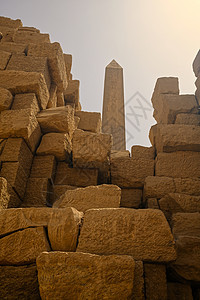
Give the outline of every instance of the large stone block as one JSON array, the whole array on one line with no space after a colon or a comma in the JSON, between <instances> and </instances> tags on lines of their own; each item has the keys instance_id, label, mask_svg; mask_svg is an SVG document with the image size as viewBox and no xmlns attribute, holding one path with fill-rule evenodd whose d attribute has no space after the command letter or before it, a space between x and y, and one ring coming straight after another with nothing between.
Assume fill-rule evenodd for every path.
<instances>
[{"instance_id":1,"label":"large stone block","mask_svg":"<svg viewBox=\"0 0 200 300\"><path fill-rule=\"evenodd\" d=\"M154 159L155 157L155 151L154 147L148 147L140 146L136 145L135 147L135 145L131 147L131 157L134 159Z\"/></svg>"},{"instance_id":2,"label":"large stone block","mask_svg":"<svg viewBox=\"0 0 200 300\"><path fill-rule=\"evenodd\" d=\"M0 239L0 265L19 265L30 264L35 262L37 256L42 252L46 251L50 251L50 246L49 246L45 231L43 227L39 227L35 228L28 228L24 230L13 233Z\"/></svg>"},{"instance_id":3,"label":"large stone block","mask_svg":"<svg viewBox=\"0 0 200 300\"><path fill-rule=\"evenodd\" d=\"M51 201L51 203L53 203L59 199L67 190L74 190L78 188L77 186L65 185L53 185L53 189L52 193L50 197Z\"/></svg>"},{"instance_id":4,"label":"large stone block","mask_svg":"<svg viewBox=\"0 0 200 300\"><path fill-rule=\"evenodd\" d=\"M64 52L63 56L64 54L65 67L67 76L67 80L70 80L70 75L72 64L72 55L70 54L65 54Z\"/></svg>"},{"instance_id":5,"label":"large stone block","mask_svg":"<svg viewBox=\"0 0 200 300\"><path fill-rule=\"evenodd\" d=\"M57 168L55 180L55 184L58 185L67 185L84 187L92 185L97 185L98 174L98 170L97 169L71 168L64 162L59 162Z\"/></svg>"},{"instance_id":6,"label":"large stone block","mask_svg":"<svg viewBox=\"0 0 200 300\"><path fill-rule=\"evenodd\" d=\"M179 94L179 85L178 78L176 77L162 77L157 79L156 84L154 90L154 92L153 97L154 95L155 94Z\"/></svg>"},{"instance_id":7,"label":"large stone block","mask_svg":"<svg viewBox=\"0 0 200 300\"><path fill-rule=\"evenodd\" d=\"M175 251L173 238L168 224L162 212L158 210L153 210L149 209L145 210L139 210L121 208L117 209L93 209L86 211L77 249L78 252L85 252L108 255L112 254L131 255L136 260L155 262L164 262L176 260L176 251Z\"/></svg>"},{"instance_id":8,"label":"large stone block","mask_svg":"<svg viewBox=\"0 0 200 300\"><path fill-rule=\"evenodd\" d=\"M51 155L55 156L58 161L69 161L72 148L71 147L71 142L68 134L62 133L46 133L42 138L42 140L37 150L37 155Z\"/></svg>"},{"instance_id":9,"label":"large stone block","mask_svg":"<svg viewBox=\"0 0 200 300\"><path fill-rule=\"evenodd\" d=\"M75 114L76 117L77 115L80 119L78 126L79 129L89 131L96 133L100 133L101 131L101 113L94 112L80 111L76 111Z\"/></svg>"},{"instance_id":10,"label":"large stone block","mask_svg":"<svg viewBox=\"0 0 200 300\"><path fill-rule=\"evenodd\" d=\"M53 180L55 176L56 168L56 164L55 157L51 155L46 155L48 156L35 156L33 162L31 170L30 178L47 178Z\"/></svg>"},{"instance_id":11,"label":"large stone block","mask_svg":"<svg viewBox=\"0 0 200 300\"><path fill-rule=\"evenodd\" d=\"M166 271L166 267L163 265L155 264L151 264L145 263L144 266L145 287L146 300L157 300L161 299L163 300L167 300L167 286Z\"/></svg>"},{"instance_id":12,"label":"large stone block","mask_svg":"<svg viewBox=\"0 0 200 300\"><path fill-rule=\"evenodd\" d=\"M135 261L134 281L133 284L133 299L141 300L145 300L144 290L144 277L143 262L141 261Z\"/></svg>"},{"instance_id":13,"label":"large stone block","mask_svg":"<svg viewBox=\"0 0 200 300\"><path fill-rule=\"evenodd\" d=\"M193 65L193 70L196 77L198 77L200 74L200 50L199 50L193 62L193 63L192 67Z\"/></svg>"},{"instance_id":14,"label":"large stone block","mask_svg":"<svg viewBox=\"0 0 200 300\"><path fill-rule=\"evenodd\" d=\"M10 184L9 184L5 178L1 177L0 178L0 209L5 209L14 207L18 207L21 205L21 201L19 197L16 193L12 188Z\"/></svg>"},{"instance_id":15,"label":"large stone block","mask_svg":"<svg viewBox=\"0 0 200 300\"><path fill-rule=\"evenodd\" d=\"M30 44L29 43L28 50L28 56L34 56L47 57L51 76L53 82L57 85L59 90L64 91L67 87L67 80L65 67L65 63L63 54L62 49L59 43L56 42L51 44L50 43Z\"/></svg>"},{"instance_id":16,"label":"large stone block","mask_svg":"<svg viewBox=\"0 0 200 300\"><path fill-rule=\"evenodd\" d=\"M124 150L120 151L116 150L111 150L110 160L111 158L111 160L118 157L130 157L130 153L129 150Z\"/></svg>"},{"instance_id":17,"label":"large stone block","mask_svg":"<svg viewBox=\"0 0 200 300\"><path fill-rule=\"evenodd\" d=\"M47 106L47 108L53 108L57 107L57 88L56 84L52 83L49 91L50 97L49 95L49 100Z\"/></svg>"},{"instance_id":18,"label":"large stone block","mask_svg":"<svg viewBox=\"0 0 200 300\"><path fill-rule=\"evenodd\" d=\"M6 26L12 28L18 28L22 26L22 21L19 19L14 20L10 18L1 16L0 19L0 26Z\"/></svg>"},{"instance_id":19,"label":"large stone block","mask_svg":"<svg viewBox=\"0 0 200 300\"><path fill-rule=\"evenodd\" d=\"M0 87L0 112L5 110L9 110L11 106L13 99L13 97L9 90L5 89Z\"/></svg>"},{"instance_id":20,"label":"large stone block","mask_svg":"<svg viewBox=\"0 0 200 300\"><path fill-rule=\"evenodd\" d=\"M20 31L16 31L14 35L13 40L16 43L27 43L27 44L31 43L35 44L42 43L50 43L50 41L49 34L43 34L36 32L26 31L18 30Z\"/></svg>"},{"instance_id":21,"label":"large stone block","mask_svg":"<svg viewBox=\"0 0 200 300\"><path fill-rule=\"evenodd\" d=\"M1 43L8 42L13 42L13 38L15 33L17 30L16 28L13 28L5 26L0 25L0 31L2 36L1 39Z\"/></svg>"},{"instance_id":22,"label":"large stone block","mask_svg":"<svg viewBox=\"0 0 200 300\"><path fill-rule=\"evenodd\" d=\"M40 111L36 96L34 93L25 93L23 94L17 94L15 95L11 109L14 110L26 109L30 109L35 115Z\"/></svg>"},{"instance_id":23,"label":"large stone block","mask_svg":"<svg viewBox=\"0 0 200 300\"><path fill-rule=\"evenodd\" d=\"M46 57L37 57L27 56L24 54L13 54L6 68L6 70L24 71L27 72L35 72L42 73L45 79L48 89L50 89L51 81L51 80L48 68L47 59Z\"/></svg>"},{"instance_id":24,"label":"large stone block","mask_svg":"<svg viewBox=\"0 0 200 300\"><path fill-rule=\"evenodd\" d=\"M8 52L15 53L24 54L27 47L27 44L22 43L21 45L21 43L5 42L1 42L0 45L0 50Z\"/></svg>"},{"instance_id":25,"label":"large stone block","mask_svg":"<svg viewBox=\"0 0 200 300\"><path fill-rule=\"evenodd\" d=\"M39 142L41 134L40 128L36 118L33 112L29 109L23 109L21 110L13 110L5 111L1 112L0 117L0 137L3 138L24 138L24 139L31 150L33 153Z\"/></svg>"},{"instance_id":26,"label":"large stone block","mask_svg":"<svg viewBox=\"0 0 200 300\"><path fill-rule=\"evenodd\" d=\"M9 52L7 52L0 50L0 70L5 70L9 60L11 56L11 53Z\"/></svg>"},{"instance_id":27,"label":"large stone block","mask_svg":"<svg viewBox=\"0 0 200 300\"><path fill-rule=\"evenodd\" d=\"M37 265L38 275L40 294L42 299L68 299L72 300L79 299L110 299L114 300L131 298L134 279L134 273L135 261L129 256L118 256L114 255L110 256L99 256L90 254L82 253L50 252L52 253L42 253L37 259ZM56 275L60 273L60 277Z\"/></svg>"},{"instance_id":28,"label":"large stone block","mask_svg":"<svg viewBox=\"0 0 200 300\"><path fill-rule=\"evenodd\" d=\"M177 124L192 125L199 126L200 124L200 114L187 114L181 113L183 114L178 114L176 117L175 124Z\"/></svg>"},{"instance_id":29,"label":"large stone block","mask_svg":"<svg viewBox=\"0 0 200 300\"><path fill-rule=\"evenodd\" d=\"M183 178L190 177L196 177L196 178L200 177L200 154L199 152L185 151L177 151L179 152L169 153L158 153L156 160L155 170L155 174L156 176L177 177Z\"/></svg>"},{"instance_id":30,"label":"large stone block","mask_svg":"<svg viewBox=\"0 0 200 300\"><path fill-rule=\"evenodd\" d=\"M131 188L127 189L122 189L121 192L121 196L120 207L133 208L140 208L142 203L142 190L138 189Z\"/></svg>"},{"instance_id":31,"label":"large stone block","mask_svg":"<svg viewBox=\"0 0 200 300\"><path fill-rule=\"evenodd\" d=\"M111 161L111 180L112 184L115 184L121 187L123 187L142 188L144 184L145 178L148 176L153 176L154 174L154 160L152 159L135 159L127 157L121 157L117 158L113 158Z\"/></svg>"},{"instance_id":32,"label":"large stone block","mask_svg":"<svg viewBox=\"0 0 200 300\"><path fill-rule=\"evenodd\" d=\"M94 208L118 208L120 205L121 194L121 190L119 187L112 185L101 185L97 186L91 186L84 188L78 188L74 190L67 190L64 195L61 196L59 200L54 203L53 207L63 208L68 207L73 207L80 211L84 212L89 209Z\"/></svg>"},{"instance_id":33,"label":"large stone block","mask_svg":"<svg viewBox=\"0 0 200 300\"><path fill-rule=\"evenodd\" d=\"M187 284L183 284L178 282L168 282L167 284L167 288L168 300L172 300L183 299L192 300L195 298L193 298L191 286Z\"/></svg>"},{"instance_id":34,"label":"large stone block","mask_svg":"<svg viewBox=\"0 0 200 300\"><path fill-rule=\"evenodd\" d=\"M64 92L64 98L67 104L70 103L72 103L76 105L74 106L78 106L79 98L79 88L80 84L79 80L70 80L69 79L67 88Z\"/></svg>"}]
</instances>

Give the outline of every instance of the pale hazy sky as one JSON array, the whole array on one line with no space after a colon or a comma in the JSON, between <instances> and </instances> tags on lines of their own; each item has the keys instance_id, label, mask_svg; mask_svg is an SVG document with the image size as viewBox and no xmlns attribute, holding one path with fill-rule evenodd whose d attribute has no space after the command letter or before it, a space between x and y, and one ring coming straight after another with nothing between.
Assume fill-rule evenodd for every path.
<instances>
[{"instance_id":1,"label":"pale hazy sky","mask_svg":"<svg viewBox=\"0 0 200 300\"><path fill-rule=\"evenodd\" d=\"M57 41L61 44L64 52L73 54L73 66L72 71L74 79L79 79L81 83L81 102L83 110L94 111L101 111L103 98L103 87L105 67L113 58L124 68L125 95L127 119L126 123L127 129L127 148L134 144L149 145L148 134L149 128L154 122L152 115L152 110L149 105L153 89L157 78L164 76L179 76L181 93L188 94L193 94L195 90L194 82L195 78L192 71L192 62L200 46L200 0L88 0L59 0L55 1L49 0L0 0L0 15L15 18L20 18L25 26L35 26L43 33L49 33L52 42ZM146 110L140 109L141 104ZM136 96L132 97L138 92Z\"/></svg>"}]
</instances>

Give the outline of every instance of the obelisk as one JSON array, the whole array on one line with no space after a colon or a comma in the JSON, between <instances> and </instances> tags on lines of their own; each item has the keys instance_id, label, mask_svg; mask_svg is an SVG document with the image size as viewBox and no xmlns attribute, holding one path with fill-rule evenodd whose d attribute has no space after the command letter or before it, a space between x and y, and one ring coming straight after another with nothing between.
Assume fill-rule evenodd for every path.
<instances>
[{"instance_id":1,"label":"obelisk","mask_svg":"<svg viewBox=\"0 0 200 300\"><path fill-rule=\"evenodd\" d=\"M104 92L103 104L102 123L102 129L103 133L107 133L112 134L113 138L113 145L112 149L120 151L126 150L125 126L124 100L124 95L123 72L123 68L113 59L110 64L108 64L105 71Z\"/></svg>"}]
</instances>

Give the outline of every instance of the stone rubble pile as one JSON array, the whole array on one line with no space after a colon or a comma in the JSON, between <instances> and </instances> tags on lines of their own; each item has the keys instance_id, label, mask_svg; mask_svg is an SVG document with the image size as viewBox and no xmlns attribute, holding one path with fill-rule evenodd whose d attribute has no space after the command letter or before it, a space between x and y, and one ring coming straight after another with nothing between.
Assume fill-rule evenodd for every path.
<instances>
[{"instance_id":1,"label":"stone rubble pile","mask_svg":"<svg viewBox=\"0 0 200 300\"><path fill-rule=\"evenodd\" d=\"M73 79L71 74L72 58L71 54L64 54L59 43L51 43L48 34L41 34L37 28L23 26L21 21L0 17L0 31L2 35L0 42L0 299L121 299L152 300L199 299L200 295L200 122L199 106L200 76L200 53L195 59L193 66L197 79L196 84L197 90L195 95L179 95L178 79L173 77L159 78L156 83L152 98L154 113L157 124L152 127L149 136L153 147L132 146L131 151L112 151L112 135L101 132L101 113L82 111L79 96L79 81Z\"/></svg>"}]
</instances>

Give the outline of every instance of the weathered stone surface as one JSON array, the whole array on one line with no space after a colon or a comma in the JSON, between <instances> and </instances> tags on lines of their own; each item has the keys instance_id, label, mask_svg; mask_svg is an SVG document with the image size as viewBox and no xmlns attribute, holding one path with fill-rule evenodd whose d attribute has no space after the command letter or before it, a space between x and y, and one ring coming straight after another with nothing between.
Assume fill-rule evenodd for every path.
<instances>
[{"instance_id":1,"label":"weathered stone surface","mask_svg":"<svg viewBox=\"0 0 200 300\"><path fill-rule=\"evenodd\" d=\"M157 262L165 262L175 260L176 255L173 238L168 224L162 212L158 210L153 210L149 209L145 210L139 210L120 208L118 209L93 209L86 211L84 218L83 226L80 233L79 242L77 249L78 252L85 252L108 255L110 254L131 255L134 259L139 260Z\"/></svg>"},{"instance_id":2,"label":"weathered stone surface","mask_svg":"<svg viewBox=\"0 0 200 300\"><path fill-rule=\"evenodd\" d=\"M73 137L72 143L73 151L73 166L80 168L98 168L101 170L107 170L109 165L109 158L111 150L112 144L112 136L109 134L93 133L80 130L75 130Z\"/></svg>"},{"instance_id":3,"label":"weathered stone surface","mask_svg":"<svg viewBox=\"0 0 200 300\"><path fill-rule=\"evenodd\" d=\"M19 137L24 139L33 153L35 149L38 144L41 134L40 128L36 118L33 112L29 109L23 109L21 110L15 110L5 111L1 112L0 117L0 134L1 138L14 138Z\"/></svg>"},{"instance_id":4,"label":"weathered stone surface","mask_svg":"<svg viewBox=\"0 0 200 300\"><path fill-rule=\"evenodd\" d=\"M13 71L14 70L6 71L8 70L4 71L0 71L0 83L1 87L8 89L12 94L27 93L35 93L37 96L38 101L42 109L46 108L48 102L49 94L45 81L44 77L42 74L35 72Z\"/></svg>"},{"instance_id":5,"label":"weathered stone surface","mask_svg":"<svg viewBox=\"0 0 200 300\"><path fill-rule=\"evenodd\" d=\"M21 31L16 31L14 35L13 40L16 43L32 43L36 44L41 43L50 43L49 34L43 34L35 32L25 31L23 31L19 30Z\"/></svg>"},{"instance_id":6,"label":"weathered stone surface","mask_svg":"<svg viewBox=\"0 0 200 300\"><path fill-rule=\"evenodd\" d=\"M20 31L27 31L40 33L40 30L34 27L24 26L23 27L19 27L18 30L18 31L22 32Z\"/></svg>"},{"instance_id":7,"label":"weathered stone surface","mask_svg":"<svg viewBox=\"0 0 200 300\"><path fill-rule=\"evenodd\" d=\"M75 129L74 113L74 109L69 105L66 106L54 108L50 108L42 111L37 115L37 119L39 123L43 133L56 132L68 133L71 138Z\"/></svg>"},{"instance_id":8,"label":"weathered stone surface","mask_svg":"<svg viewBox=\"0 0 200 300\"><path fill-rule=\"evenodd\" d=\"M0 209L7 208L8 206L8 204L10 200L10 195L8 191L8 184L6 179L2 177L0 177Z\"/></svg>"},{"instance_id":9,"label":"weathered stone surface","mask_svg":"<svg viewBox=\"0 0 200 300\"><path fill-rule=\"evenodd\" d=\"M10 109L12 103L13 97L11 93L6 89L0 87L0 112L6 110Z\"/></svg>"},{"instance_id":10,"label":"weathered stone surface","mask_svg":"<svg viewBox=\"0 0 200 300\"><path fill-rule=\"evenodd\" d=\"M1 39L1 43L8 42L13 42L13 38L15 33L17 30L16 28L13 28L5 26L0 25Z\"/></svg>"},{"instance_id":11,"label":"weathered stone surface","mask_svg":"<svg viewBox=\"0 0 200 300\"><path fill-rule=\"evenodd\" d=\"M71 147L71 143L68 134L62 133L46 133L42 138L42 140L37 150L37 155L51 155L55 156L58 161L62 161L69 160L70 154L72 149Z\"/></svg>"},{"instance_id":12,"label":"weathered stone surface","mask_svg":"<svg viewBox=\"0 0 200 300\"><path fill-rule=\"evenodd\" d=\"M55 42L56 43L47 43L33 44L29 44L28 49L28 56L34 56L47 57L48 59L49 68L52 80L58 87L58 89L62 91L66 89L67 87L67 80L65 67L65 63L63 54L62 49L59 43Z\"/></svg>"},{"instance_id":13,"label":"weathered stone surface","mask_svg":"<svg viewBox=\"0 0 200 300\"><path fill-rule=\"evenodd\" d=\"M131 189L122 189L121 192L121 196L120 207L133 208L139 208L141 206L142 198L142 190L138 189L133 189L129 188Z\"/></svg>"},{"instance_id":14,"label":"weathered stone surface","mask_svg":"<svg viewBox=\"0 0 200 300\"><path fill-rule=\"evenodd\" d=\"M155 176L178 177L184 178L189 177L200 177L200 154L199 152L185 151L177 151L179 152L169 153L158 153L156 160L155 171Z\"/></svg>"},{"instance_id":15,"label":"weathered stone surface","mask_svg":"<svg viewBox=\"0 0 200 300\"><path fill-rule=\"evenodd\" d=\"M35 156L33 162L31 170L30 178L43 178L54 179L56 170L56 164L55 157L51 155L47 155L45 156Z\"/></svg>"},{"instance_id":16,"label":"weathered stone surface","mask_svg":"<svg viewBox=\"0 0 200 300\"><path fill-rule=\"evenodd\" d=\"M0 156L1 154L2 153L6 143L7 139L0 139ZM1 166L1 157L0 159L0 168Z\"/></svg>"},{"instance_id":17,"label":"weathered stone surface","mask_svg":"<svg viewBox=\"0 0 200 300\"><path fill-rule=\"evenodd\" d=\"M21 54L25 53L25 49L27 48L27 44L22 43L21 45L21 43L5 42L1 42L0 45L0 50L13 53L17 53Z\"/></svg>"},{"instance_id":18,"label":"weathered stone surface","mask_svg":"<svg viewBox=\"0 0 200 300\"><path fill-rule=\"evenodd\" d=\"M64 52L63 56L64 55L65 66L67 77L68 82L70 79L70 75L72 64L72 55L70 54L65 54Z\"/></svg>"},{"instance_id":19,"label":"weathered stone surface","mask_svg":"<svg viewBox=\"0 0 200 300\"><path fill-rule=\"evenodd\" d=\"M53 207L63 208L68 207L73 207L80 211L84 212L89 209L94 208L118 208L120 205L121 194L121 190L119 187L112 185L107 185L103 184L105 185L91 186L84 188L78 188L74 190L67 190L64 195L61 196L59 200L54 203Z\"/></svg>"},{"instance_id":20,"label":"weathered stone surface","mask_svg":"<svg viewBox=\"0 0 200 300\"><path fill-rule=\"evenodd\" d=\"M176 117L175 124L179 124L192 125L199 126L200 124L200 115L198 114L187 114L181 113L183 114L178 114Z\"/></svg>"},{"instance_id":21,"label":"weathered stone surface","mask_svg":"<svg viewBox=\"0 0 200 300\"><path fill-rule=\"evenodd\" d=\"M0 19L0 26L5 26L13 28L18 28L22 26L22 21L19 19L14 20L10 18L1 16Z\"/></svg>"},{"instance_id":22,"label":"weathered stone surface","mask_svg":"<svg viewBox=\"0 0 200 300\"><path fill-rule=\"evenodd\" d=\"M50 195L51 203L53 203L57 200L68 190L74 190L78 188L77 186L65 185L54 185L53 188L52 194Z\"/></svg>"},{"instance_id":23,"label":"weathered stone surface","mask_svg":"<svg viewBox=\"0 0 200 300\"><path fill-rule=\"evenodd\" d=\"M162 299L163 300L167 300L167 287L166 272L166 268L164 265L152 264L145 263L144 266L145 287L146 300L158 300Z\"/></svg>"},{"instance_id":24,"label":"weathered stone surface","mask_svg":"<svg viewBox=\"0 0 200 300\"><path fill-rule=\"evenodd\" d=\"M42 73L45 79L46 84L49 90L51 84L51 80L48 68L47 59L46 57L37 57L27 56L24 54L13 54L6 68L6 70L24 71L27 72L35 72Z\"/></svg>"},{"instance_id":25,"label":"weathered stone surface","mask_svg":"<svg viewBox=\"0 0 200 300\"><path fill-rule=\"evenodd\" d=\"M118 157L130 157L130 153L129 150L119 151L115 150L111 150L110 158L111 160Z\"/></svg>"},{"instance_id":26,"label":"weathered stone surface","mask_svg":"<svg viewBox=\"0 0 200 300\"><path fill-rule=\"evenodd\" d=\"M65 104L64 95L62 91L61 93L58 89L56 93L57 101L57 105L58 107L62 107L66 105Z\"/></svg>"},{"instance_id":27,"label":"weathered stone surface","mask_svg":"<svg viewBox=\"0 0 200 300\"><path fill-rule=\"evenodd\" d=\"M154 94L179 94L179 85L178 78L176 77L162 77L157 79L156 84L154 90Z\"/></svg>"},{"instance_id":28,"label":"weathered stone surface","mask_svg":"<svg viewBox=\"0 0 200 300\"><path fill-rule=\"evenodd\" d=\"M134 281L133 284L133 299L142 300L146 299L145 298L144 291L144 277L143 262L141 261L135 261Z\"/></svg>"},{"instance_id":29,"label":"weathered stone surface","mask_svg":"<svg viewBox=\"0 0 200 300\"><path fill-rule=\"evenodd\" d=\"M79 117L80 119L78 126L79 129L89 131L96 133L100 133L101 131L101 114L96 112L78 111L77 112L76 110L75 115Z\"/></svg>"},{"instance_id":30,"label":"weathered stone surface","mask_svg":"<svg viewBox=\"0 0 200 300\"><path fill-rule=\"evenodd\" d=\"M48 178L29 178L27 182L26 192L24 198L23 202L22 207L34 207L47 206L51 204L49 204L50 192L50 182Z\"/></svg>"},{"instance_id":31,"label":"weathered stone surface","mask_svg":"<svg viewBox=\"0 0 200 300\"><path fill-rule=\"evenodd\" d=\"M31 264L33 265L17 266L0 266L0 280L1 284L0 287L0 291L1 299L9 299L7 300L21 299L40 300L39 287L37 277L37 269L35 264Z\"/></svg>"},{"instance_id":32,"label":"weathered stone surface","mask_svg":"<svg viewBox=\"0 0 200 300\"><path fill-rule=\"evenodd\" d=\"M49 91L49 100L47 105L47 109L50 108L55 108L57 105L57 88L56 84L52 83Z\"/></svg>"},{"instance_id":33,"label":"weathered stone surface","mask_svg":"<svg viewBox=\"0 0 200 300\"><path fill-rule=\"evenodd\" d=\"M152 159L136 159L124 157L121 157L117 158L113 158L111 161L111 180L112 184L115 184L121 187L130 187L139 188L143 187L145 178L148 176L153 176L154 174L154 160Z\"/></svg>"},{"instance_id":34,"label":"weathered stone surface","mask_svg":"<svg viewBox=\"0 0 200 300\"><path fill-rule=\"evenodd\" d=\"M11 56L11 53L9 52L4 51L0 50L0 70L5 70L9 60Z\"/></svg>"},{"instance_id":35,"label":"weathered stone surface","mask_svg":"<svg viewBox=\"0 0 200 300\"><path fill-rule=\"evenodd\" d=\"M174 215L172 219L172 231L174 235L176 240L177 258L175 262L171 264L171 268L180 276L187 280L194 281L200 281L200 258L199 254L200 242L200 213L180 213Z\"/></svg>"},{"instance_id":36,"label":"weathered stone surface","mask_svg":"<svg viewBox=\"0 0 200 300\"><path fill-rule=\"evenodd\" d=\"M24 230L13 233L0 239L0 265L16 265L29 264L33 263L38 255L42 252L50 250L45 231L43 227L39 227L35 228L28 228Z\"/></svg>"},{"instance_id":37,"label":"weathered stone surface","mask_svg":"<svg viewBox=\"0 0 200 300\"><path fill-rule=\"evenodd\" d=\"M4 149L1 155L1 161L4 162L19 162L20 166L24 169L27 174L29 175L32 162L33 156L30 150L25 142L22 138L8 138L5 145Z\"/></svg>"},{"instance_id":38,"label":"weathered stone surface","mask_svg":"<svg viewBox=\"0 0 200 300\"><path fill-rule=\"evenodd\" d=\"M99 256L90 254L82 253L50 252L52 253L42 253L37 259L38 278L40 293L42 299L68 299L72 300L79 299L111 299L115 300L122 299L131 299L134 279L134 273L135 261L129 256L118 256L114 255L110 256ZM57 274L61 274L58 279ZM57 279L55 282L55 275Z\"/></svg>"},{"instance_id":39,"label":"weathered stone surface","mask_svg":"<svg viewBox=\"0 0 200 300\"><path fill-rule=\"evenodd\" d=\"M77 106L79 101L79 88L80 84L79 80L70 80L69 79L67 88L64 92L64 98L66 103L72 103L76 105L74 106Z\"/></svg>"},{"instance_id":40,"label":"weathered stone surface","mask_svg":"<svg viewBox=\"0 0 200 300\"><path fill-rule=\"evenodd\" d=\"M193 63L192 67L193 65L193 70L196 77L198 77L200 74L200 50L199 50L193 62Z\"/></svg>"},{"instance_id":41,"label":"weathered stone surface","mask_svg":"<svg viewBox=\"0 0 200 300\"><path fill-rule=\"evenodd\" d=\"M61 213L59 214L53 213L49 221L48 226L48 234L52 250L55 251L76 251L77 241L78 236L79 232L79 228L81 224L81 220L83 216L83 213L78 211L72 207L70 207L65 209L61 219Z\"/></svg>"},{"instance_id":42,"label":"weathered stone surface","mask_svg":"<svg viewBox=\"0 0 200 300\"><path fill-rule=\"evenodd\" d=\"M55 184L58 185L68 185L84 187L91 185L97 185L98 171L97 169L88 169L80 168L82 169L75 168L71 168L64 162L59 162L57 168L55 180Z\"/></svg>"},{"instance_id":43,"label":"weathered stone surface","mask_svg":"<svg viewBox=\"0 0 200 300\"><path fill-rule=\"evenodd\" d=\"M134 159L154 159L155 157L155 151L154 147L135 146L135 145L131 147L131 157Z\"/></svg>"},{"instance_id":44,"label":"weathered stone surface","mask_svg":"<svg viewBox=\"0 0 200 300\"><path fill-rule=\"evenodd\" d=\"M34 93L26 93L22 94L17 94L15 95L11 109L13 110L26 109L30 109L35 115L40 111L36 96L35 95Z\"/></svg>"},{"instance_id":45,"label":"weathered stone surface","mask_svg":"<svg viewBox=\"0 0 200 300\"><path fill-rule=\"evenodd\" d=\"M168 282L167 284L167 288L168 300L173 300L182 299L193 300L192 291L191 286L186 284L182 284L177 282Z\"/></svg>"},{"instance_id":46,"label":"weathered stone surface","mask_svg":"<svg viewBox=\"0 0 200 300\"><path fill-rule=\"evenodd\" d=\"M146 202L146 208L156 209L160 209L158 204L158 200L155 198L148 198Z\"/></svg>"},{"instance_id":47,"label":"weathered stone surface","mask_svg":"<svg viewBox=\"0 0 200 300\"><path fill-rule=\"evenodd\" d=\"M191 195L198 196L200 195L200 178L174 178L175 188L175 192L178 193L183 193Z\"/></svg>"},{"instance_id":48,"label":"weathered stone surface","mask_svg":"<svg viewBox=\"0 0 200 300\"><path fill-rule=\"evenodd\" d=\"M189 125L167 124L168 125L162 124L161 123L153 126L157 126L156 130L153 130L152 134L149 135L153 135L155 132L156 134L153 138L155 148L156 148L157 152L164 152L187 151L200 151L200 126Z\"/></svg>"}]
</instances>

